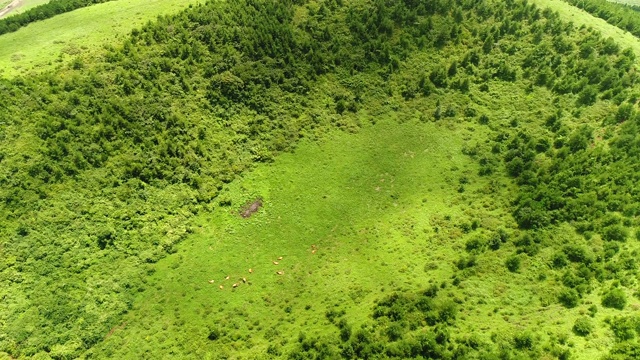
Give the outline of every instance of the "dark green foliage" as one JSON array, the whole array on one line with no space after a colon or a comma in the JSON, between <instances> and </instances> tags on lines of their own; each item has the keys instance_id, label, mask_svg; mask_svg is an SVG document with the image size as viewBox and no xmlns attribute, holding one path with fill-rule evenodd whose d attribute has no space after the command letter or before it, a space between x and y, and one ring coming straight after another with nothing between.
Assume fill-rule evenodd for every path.
<instances>
[{"instance_id":1,"label":"dark green foliage","mask_svg":"<svg viewBox=\"0 0 640 360\"><path fill-rule=\"evenodd\" d=\"M634 316L624 317L616 316L607 320L610 328L615 336L616 340L621 341L625 341L634 339L639 333L640 329L640 319Z\"/></svg>"},{"instance_id":2,"label":"dark green foliage","mask_svg":"<svg viewBox=\"0 0 640 360\"><path fill-rule=\"evenodd\" d=\"M582 317L577 319L572 328L572 330L576 335L581 336L586 336L590 334L593 330L594 327L592 321L587 317Z\"/></svg>"},{"instance_id":3,"label":"dark green foliage","mask_svg":"<svg viewBox=\"0 0 640 360\"><path fill-rule=\"evenodd\" d=\"M625 241L629 236L629 232L626 228L621 225L614 225L608 226L602 229L602 235L605 240L612 241L617 241L621 242Z\"/></svg>"},{"instance_id":4,"label":"dark green foliage","mask_svg":"<svg viewBox=\"0 0 640 360\"><path fill-rule=\"evenodd\" d=\"M521 264L521 260L520 256L516 255L512 255L505 261L505 265L510 272L518 272L520 268Z\"/></svg>"},{"instance_id":5,"label":"dark green foliage","mask_svg":"<svg viewBox=\"0 0 640 360\"><path fill-rule=\"evenodd\" d=\"M471 256L461 258L457 261L456 262L456 266L459 270L463 270L467 268L471 268L477 264L477 260L476 256L472 255L469 255Z\"/></svg>"},{"instance_id":6,"label":"dark green foliage","mask_svg":"<svg viewBox=\"0 0 640 360\"><path fill-rule=\"evenodd\" d=\"M577 306L580 299L580 296L578 292L574 289L563 289L558 296L558 299L561 304L567 308L573 308Z\"/></svg>"},{"instance_id":7,"label":"dark green foliage","mask_svg":"<svg viewBox=\"0 0 640 360\"><path fill-rule=\"evenodd\" d=\"M602 306L609 308L612 308L620 310L624 309L626 305L627 301L625 292L619 288L614 288L605 293L602 297Z\"/></svg>"},{"instance_id":8,"label":"dark green foliage","mask_svg":"<svg viewBox=\"0 0 640 360\"><path fill-rule=\"evenodd\" d=\"M523 332L525 333L521 333L514 336L514 345L516 349L523 350L529 350L533 349L534 343L535 342L534 338L532 334L528 332Z\"/></svg>"},{"instance_id":9,"label":"dark green foliage","mask_svg":"<svg viewBox=\"0 0 640 360\"><path fill-rule=\"evenodd\" d=\"M552 261L552 265L556 268L561 268L565 267L568 263L568 259L566 255L563 253L558 253L553 256Z\"/></svg>"}]
</instances>

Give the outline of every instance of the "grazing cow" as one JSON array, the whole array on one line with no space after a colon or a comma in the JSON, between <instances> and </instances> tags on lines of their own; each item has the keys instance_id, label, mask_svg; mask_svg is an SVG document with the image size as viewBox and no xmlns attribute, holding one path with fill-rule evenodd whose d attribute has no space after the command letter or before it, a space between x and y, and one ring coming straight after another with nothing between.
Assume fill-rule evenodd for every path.
<instances>
[{"instance_id":1,"label":"grazing cow","mask_svg":"<svg viewBox=\"0 0 640 360\"><path fill-rule=\"evenodd\" d=\"M208 282L211 284L212 284L216 281L214 280L209 280Z\"/></svg>"},{"instance_id":2,"label":"grazing cow","mask_svg":"<svg viewBox=\"0 0 640 360\"><path fill-rule=\"evenodd\" d=\"M314 249L311 251L313 255L314 254L315 254L317 250L318 249Z\"/></svg>"},{"instance_id":3,"label":"grazing cow","mask_svg":"<svg viewBox=\"0 0 640 360\"><path fill-rule=\"evenodd\" d=\"M274 265L278 265L280 263L276 261L273 261L273 262Z\"/></svg>"},{"instance_id":4,"label":"grazing cow","mask_svg":"<svg viewBox=\"0 0 640 360\"><path fill-rule=\"evenodd\" d=\"M225 280L229 280L230 276L226 276L225 279Z\"/></svg>"},{"instance_id":5,"label":"grazing cow","mask_svg":"<svg viewBox=\"0 0 640 360\"><path fill-rule=\"evenodd\" d=\"M236 284L235 282L232 286L234 287L232 288L237 288L238 286L237 282Z\"/></svg>"},{"instance_id":6,"label":"grazing cow","mask_svg":"<svg viewBox=\"0 0 640 360\"><path fill-rule=\"evenodd\" d=\"M242 279L243 283L246 283L247 281L247 280L244 276Z\"/></svg>"},{"instance_id":7,"label":"grazing cow","mask_svg":"<svg viewBox=\"0 0 640 360\"><path fill-rule=\"evenodd\" d=\"M247 271L249 271L249 273L253 273L253 270L251 268Z\"/></svg>"},{"instance_id":8,"label":"grazing cow","mask_svg":"<svg viewBox=\"0 0 640 360\"><path fill-rule=\"evenodd\" d=\"M277 271L276 273L279 275L283 275L284 273L284 271Z\"/></svg>"},{"instance_id":9,"label":"grazing cow","mask_svg":"<svg viewBox=\"0 0 640 360\"><path fill-rule=\"evenodd\" d=\"M279 258L278 256L278 260L282 260L283 258L281 255Z\"/></svg>"},{"instance_id":10,"label":"grazing cow","mask_svg":"<svg viewBox=\"0 0 640 360\"><path fill-rule=\"evenodd\" d=\"M222 290L224 288L223 285L221 285L218 287Z\"/></svg>"}]
</instances>

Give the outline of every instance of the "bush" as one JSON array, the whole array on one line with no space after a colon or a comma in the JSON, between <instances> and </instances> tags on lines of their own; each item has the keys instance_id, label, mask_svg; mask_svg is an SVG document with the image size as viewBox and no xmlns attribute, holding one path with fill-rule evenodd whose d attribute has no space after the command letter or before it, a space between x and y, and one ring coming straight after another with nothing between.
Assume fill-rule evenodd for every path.
<instances>
[{"instance_id":1,"label":"bush","mask_svg":"<svg viewBox=\"0 0 640 360\"><path fill-rule=\"evenodd\" d=\"M568 263L568 261L567 256L563 253L556 253L552 259L552 263L554 268L561 268L565 267Z\"/></svg>"},{"instance_id":2,"label":"bush","mask_svg":"<svg viewBox=\"0 0 640 360\"><path fill-rule=\"evenodd\" d=\"M505 262L505 264L507 268L510 272L514 272L514 273L519 271L521 264L521 260L519 256L517 255L512 255L512 256L508 258Z\"/></svg>"},{"instance_id":3,"label":"bush","mask_svg":"<svg viewBox=\"0 0 640 360\"><path fill-rule=\"evenodd\" d=\"M592 321L588 318L586 317L582 317L578 319L577 319L572 329L575 334L579 336L586 336L590 334L593 330L593 325Z\"/></svg>"},{"instance_id":4,"label":"bush","mask_svg":"<svg viewBox=\"0 0 640 360\"><path fill-rule=\"evenodd\" d=\"M482 252L485 246L485 241L481 238L476 236L466 241L465 247L466 251L472 253L477 253Z\"/></svg>"},{"instance_id":5,"label":"bush","mask_svg":"<svg viewBox=\"0 0 640 360\"><path fill-rule=\"evenodd\" d=\"M635 338L638 327L638 319L630 317L615 317L609 321L609 325L614 334L615 338L619 341L626 341Z\"/></svg>"},{"instance_id":6,"label":"bush","mask_svg":"<svg viewBox=\"0 0 640 360\"><path fill-rule=\"evenodd\" d=\"M602 299L602 306L609 308L612 308L620 310L624 309L626 305L627 300L626 295L623 290L617 288L611 290L604 295Z\"/></svg>"},{"instance_id":7,"label":"bush","mask_svg":"<svg viewBox=\"0 0 640 360\"><path fill-rule=\"evenodd\" d=\"M532 334L527 332L514 336L514 345L517 349L522 350L529 350L533 349L534 339Z\"/></svg>"},{"instance_id":8,"label":"bush","mask_svg":"<svg viewBox=\"0 0 640 360\"><path fill-rule=\"evenodd\" d=\"M558 299L561 304L567 308L573 308L577 306L580 299L580 297L577 291L573 289L565 289L558 295Z\"/></svg>"},{"instance_id":9,"label":"bush","mask_svg":"<svg viewBox=\"0 0 640 360\"><path fill-rule=\"evenodd\" d=\"M626 241L629 235L629 231L621 225L613 225L605 227L602 231L602 236L605 240L610 241L622 241L620 242Z\"/></svg>"}]
</instances>

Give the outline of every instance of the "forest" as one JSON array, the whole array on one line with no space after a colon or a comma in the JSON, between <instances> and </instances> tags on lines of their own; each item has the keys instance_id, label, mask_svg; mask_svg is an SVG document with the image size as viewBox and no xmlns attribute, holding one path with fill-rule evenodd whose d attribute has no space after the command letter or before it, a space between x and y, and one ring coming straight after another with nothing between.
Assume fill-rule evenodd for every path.
<instances>
[{"instance_id":1,"label":"forest","mask_svg":"<svg viewBox=\"0 0 640 360\"><path fill-rule=\"evenodd\" d=\"M175 358L205 358L192 349L207 349L210 358L266 356L296 359L375 358L473 359L581 358L576 347L591 342L602 359L628 359L640 356L640 317L635 313L640 296L637 263L640 235L640 114L636 106L640 96L635 54L590 28L565 21L556 13L526 1L430 0L240 0L206 2L136 29L120 45L107 47L98 59L77 58L61 69L0 81L0 357L40 359L158 357L163 353L159 346L134 356L137 347L115 333L139 308L138 301L159 286L150 280L162 263L181 256L181 245L199 232L195 218L217 211L233 212L241 206L228 190L258 166L270 166L305 142L321 142L335 131L356 135L384 114L412 113L418 123L469 132L460 155L476 166L448 183L460 196L502 196L505 218L496 227L476 217L443 216L429 225L434 239L449 235L461 244L454 258L442 259L452 270L447 278L434 278L429 286L411 289L401 285L372 293L373 302L356 317L338 306L322 312L319 318L327 324L322 330L256 336L254 350L238 345L254 333L234 336L237 329L221 320L188 333L198 319L179 323L186 336L150 335L157 343L170 342ZM483 334L466 329L468 317L480 322L503 310L497 306L490 313L464 312L487 301L464 294L474 281L499 274L525 280L547 290L526 306L533 312L551 309L572 318L571 331L560 332L549 319L518 332ZM55 1L0 22L0 34L71 9L99 1ZM629 13L614 23L632 32L638 17ZM512 95L513 113L501 112L498 100ZM501 317L517 316L505 304ZM483 266L496 257L500 266ZM234 317L220 306L220 316Z\"/></svg>"}]
</instances>

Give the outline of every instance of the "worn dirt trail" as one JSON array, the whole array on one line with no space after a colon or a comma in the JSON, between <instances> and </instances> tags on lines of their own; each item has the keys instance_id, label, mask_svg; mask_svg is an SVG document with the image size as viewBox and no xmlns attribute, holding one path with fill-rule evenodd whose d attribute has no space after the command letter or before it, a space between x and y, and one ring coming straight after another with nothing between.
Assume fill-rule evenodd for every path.
<instances>
[{"instance_id":1,"label":"worn dirt trail","mask_svg":"<svg viewBox=\"0 0 640 360\"><path fill-rule=\"evenodd\" d=\"M1 10L0 11L0 18L1 18L9 14L9 13L22 5L23 0L13 0L13 1Z\"/></svg>"}]
</instances>

